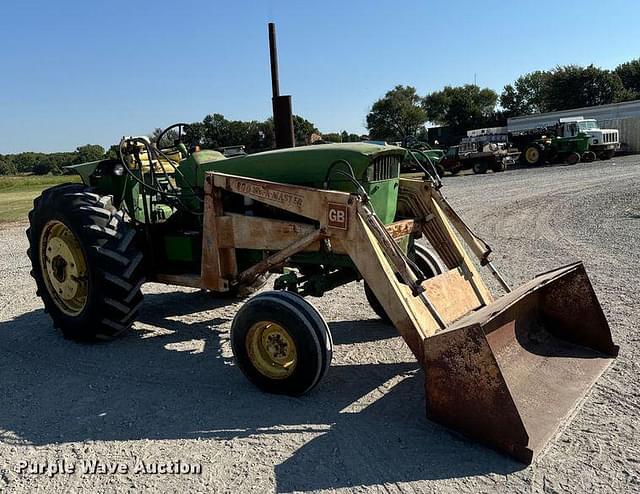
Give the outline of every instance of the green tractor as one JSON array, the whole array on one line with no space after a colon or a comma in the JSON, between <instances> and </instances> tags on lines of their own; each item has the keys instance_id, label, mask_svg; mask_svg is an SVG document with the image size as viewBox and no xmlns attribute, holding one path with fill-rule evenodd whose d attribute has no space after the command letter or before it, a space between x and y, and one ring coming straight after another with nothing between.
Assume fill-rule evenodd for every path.
<instances>
[{"instance_id":1,"label":"green tractor","mask_svg":"<svg viewBox=\"0 0 640 494\"><path fill-rule=\"evenodd\" d=\"M570 165L578 164L581 161L590 162L595 160L596 156L594 152L589 150L589 136L581 133L571 137L543 137L528 144L524 149L521 156L521 160L524 164L532 166L539 166L548 162L553 163L563 162Z\"/></svg>"},{"instance_id":2,"label":"green tractor","mask_svg":"<svg viewBox=\"0 0 640 494\"><path fill-rule=\"evenodd\" d=\"M264 391L296 396L308 392L320 382L330 366L333 348L329 326L308 299L354 281L364 280L366 296L379 316L396 328L426 372L427 416L529 463L618 352L606 321L580 262L548 272L513 291L490 263L490 247L470 231L441 193L437 175L402 179L399 168L409 151L396 146L360 143L311 146L229 157L212 150L187 150L179 138L166 148L141 136L122 139L119 158L70 166L82 178L82 184L64 184L46 190L34 202L27 237L37 292L54 324L69 338L85 341L113 339L132 326L143 300L142 285L149 281L203 289L220 296L253 294L236 313L230 333L235 363L250 381ZM462 241L489 269L507 293L496 300L468 255ZM270 274L276 274L274 290L257 292Z\"/></svg>"},{"instance_id":3,"label":"green tractor","mask_svg":"<svg viewBox=\"0 0 640 494\"><path fill-rule=\"evenodd\" d=\"M70 166L69 170L81 175L83 184L66 184L46 190L35 202L29 217L31 224L28 234L38 292L54 322L68 336L75 339L109 339L125 331L134 320L142 299L140 288L145 281L172 281L178 284L198 285L202 267L205 175L213 171L307 187L328 188L338 191L354 192L354 184L367 194L372 208L385 225L395 220L399 165L407 153L403 148L356 143L307 147L226 158L221 152L210 150L188 152L182 142L160 150L144 137L123 139L120 149L122 159L100 161ZM302 281L285 274L276 283L297 292L320 296L326 291L359 278L357 271L345 257L322 251L314 254L301 253L291 257L288 267L298 269ZM271 208L251 199L230 195L223 200L224 210L237 215L282 219L296 216L275 214ZM260 249L238 249L234 257L237 273L260 261L273 249L267 243ZM214 292L250 293L265 282L263 276L249 283L238 282ZM406 237L402 247L414 253L414 242ZM183 129L185 124L177 124L164 132L158 142L177 128Z\"/></svg>"},{"instance_id":4,"label":"green tractor","mask_svg":"<svg viewBox=\"0 0 640 494\"><path fill-rule=\"evenodd\" d=\"M441 163L445 156L444 151L439 149L425 148L411 148L401 166L401 171L403 174L420 173L424 173L432 175L435 171L440 178L443 176L445 171L441 164Z\"/></svg>"},{"instance_id":5,"label":"green tractor","mask_svg":"<svg viewBox=\"0 0 640 494\"><path fill-rule=\"evenodd\" d=\"M150 281L205 290L216 296L249 296L232 321L230 338L235 362L247 379L263 391L298 396L316 387L330 368L333 350L330 327L308 298L323 296L335 288L361 279L372 308L400 334L424 370L428 417L530 463L618 353L606 320L582 264L576 263L544 273L512 290L492 264L490 247L470 230L442 195L439 177L427 168L420 178L400 177L401 164L413 155L401 147L366 143L332 144L294 148L290 96L281 96L274 77L274 121L277 146L285 149L228 157L217 151L186 147L184 123L169 127L152 143L145 137L126 137L119 144L119 157L69 167L82 178L82 184L64 184L45 190L34 202L27 235L36 290L52 320L64 335L75 340L110 340L132 327L143 300L143 284ZM495 299L464 245L496 279L506 294ZM270 24L272 75L278 71L274 62L275 29ZM260 290L274 274L273 290Z\"/></svg>"}]
</instances>

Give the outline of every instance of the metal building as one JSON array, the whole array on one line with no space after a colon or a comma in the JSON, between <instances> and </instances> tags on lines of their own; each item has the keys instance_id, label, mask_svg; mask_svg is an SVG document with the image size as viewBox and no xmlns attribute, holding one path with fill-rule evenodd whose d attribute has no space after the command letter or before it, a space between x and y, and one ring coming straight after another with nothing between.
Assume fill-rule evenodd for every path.
<instances>
[{"instance_id":1,"label":"metal building","mask_svg":"<svg viewBox=\"0 0 640 494\"><path fill-rule=\"evenodd\" d=\"M583 116L585 118L593 118L597 120L600 128L607 128L618 129L622 150L634 153L640 153L640 100L633 101L553 112L509 118L507 126L509 132L545 127L555 124L559 118Z\"/></svg>"}]
</instances>

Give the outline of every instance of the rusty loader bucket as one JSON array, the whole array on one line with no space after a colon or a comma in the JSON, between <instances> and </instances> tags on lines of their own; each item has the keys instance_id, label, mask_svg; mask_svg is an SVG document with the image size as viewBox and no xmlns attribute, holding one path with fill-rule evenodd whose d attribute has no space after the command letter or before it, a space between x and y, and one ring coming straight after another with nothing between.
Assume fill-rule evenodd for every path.
<instances>
[{"instance_id":1,"label":"rusty loader bucket","mask_svg":"<svg viewBox=\"0 0 640 494\"><path fill-rule=\"evenodd\" d=\"M365 277L425 370L426 410L429 418L505 452L529 464L571 415L595 382L617 354L619 348L613 344L609 327L582 263L572 264L540 275L512 291L488 260L489 246L471 232L436 189L425 183L401 180L399 207L400 214L422 221L423 234L450 270L413 287L394 286L403 269L393 269L393 255L383 248L388 265L384 261L370 270L372 253L352 252ZM459 238L487 265L508 293L495 301L467 254ZM422 348L415 348L416 332L422 340ZM390 266L386 279L379 274Z\"/></svg>"},{"instance_id":2,"label":"rusty loader bucket","mask_svg":"<svg viewBox=\"0 0 640 494\"><path fill-rule=\"evenodd\" d=\"M591 387L617 354L618 348L613 343L608 325L582 264L578 263L542 274L487 306L469 314L433 336L425 340L424 357L427 416L434 420L508 453L523 462L530 463L559 428L566 421Z\"/></svg>"}]
</instances>

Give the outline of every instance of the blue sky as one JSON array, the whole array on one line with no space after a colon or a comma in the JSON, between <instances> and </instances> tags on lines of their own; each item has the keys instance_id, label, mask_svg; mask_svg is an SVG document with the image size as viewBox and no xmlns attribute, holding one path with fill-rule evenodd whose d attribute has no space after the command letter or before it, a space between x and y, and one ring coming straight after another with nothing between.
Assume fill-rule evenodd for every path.
<instances>
[{"instance_id":1,"label":"blue sky","mask_svg":"<svg viewBox=\"0 0 640 494\"><path fill-rule=\"evenodd\" d=\"M640 4L637 0L475 1L319 1L153 1L27 0L3 3L0 36L0 152L73 150L78 144L97 143L108 147L123 135L144 134L177 121L200 121L207 113L221 113L231 119L264 119L270 115L270 87L266 23L276 21L280 56L281 93L293 95L294 112L314 121L321 131L364 131L365 115L373 102L396 84L411 84L422 94L450 85L472 83L476 73L478 84L498 90L523 73L562 64L594 64L607 68L640 56Z\"/></svg>"}]
</instances>

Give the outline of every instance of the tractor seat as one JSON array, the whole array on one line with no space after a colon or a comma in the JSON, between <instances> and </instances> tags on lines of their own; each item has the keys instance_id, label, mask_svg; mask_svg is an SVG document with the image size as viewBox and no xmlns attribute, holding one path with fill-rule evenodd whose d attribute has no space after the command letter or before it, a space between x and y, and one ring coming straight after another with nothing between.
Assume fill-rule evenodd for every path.
<instances>
[{"instance_id":1,"label":"tractor seat","mask_svg":"<svg viewBox=\"0 0 640 494\"><path fill-rule=\"evenodd\" d=\"M175 167L173 163L178 164L182 159L182 153L176 149L167 152L163 151L169 160L162 157L159 159L160 163L156 163L154 169L155 173L160 173L175 174ZM140 152L140 158L142 162L143 173L148 173L150 170L149 160L146 152ZM137 165L134 161L129 167L133 170L137 169Z\"/></svg>"}]
</instances>

